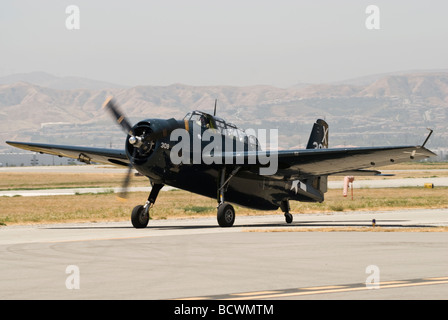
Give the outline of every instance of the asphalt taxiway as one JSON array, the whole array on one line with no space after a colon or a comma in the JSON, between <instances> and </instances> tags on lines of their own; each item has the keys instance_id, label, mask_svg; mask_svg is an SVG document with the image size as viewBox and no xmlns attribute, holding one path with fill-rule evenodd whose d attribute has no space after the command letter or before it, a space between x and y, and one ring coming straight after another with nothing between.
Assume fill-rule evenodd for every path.
<instances>
[{"instance_id":1,"label":"asphalt taxiway","mask_svg":"<svg viewBox=\"0 0 448 320\"><path fill-rule=\"evenodd\" d=\"M0 227L0 299L401 299L446 299L448 295L448 238L446 232L296 232L314 228L354 227L370 228L372 219L376 219L376 228L402 229L410 227L424 231L439 226L448 226L448 209L395 211L336 213L332 214L294 215L294 222L290 225L285 224L282 215L237 217L234 228L219 228L215 218L155 220L146 229L133 229L130 222L62 224ZM372 275L374 269L378 287L367 287L366 282Z\"/></svg>"}]
</instances>

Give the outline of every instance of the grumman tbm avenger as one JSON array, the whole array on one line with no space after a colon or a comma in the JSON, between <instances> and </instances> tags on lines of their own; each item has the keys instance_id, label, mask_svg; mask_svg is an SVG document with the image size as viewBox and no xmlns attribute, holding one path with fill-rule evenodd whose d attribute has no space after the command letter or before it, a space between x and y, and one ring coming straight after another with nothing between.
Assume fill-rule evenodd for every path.
<instances>
[{"instance_id":1,"label":"grumman tbm avenger","mask_svg":"<svg viewBox=\"0 0 448 320\"><path fill-rule=\"evenodd\" d=\"M103 105L111 114L127 135L124 150L48 144L6 141L9 145L31 151L72 158L87 163L97 163L110 164L129 168L123 184L124 196L128 186L132 169L149 178L152 188L145 205L136 205L131 214L131 223L136 228L144 228L148 225L150 212L162 187L167 185L212 198L217 199L217 220L220 227L231 227L235 220L235 211L231 203L258 210L276 210L280 208L284 214L286 223L294 221L290 209L289 201L322 202L327 188L327 179L329 175L378 175L382 173L372 168L413 160L420 160L436 155L424 147L432 132L428 136L422 146L397 146L341 148L328 148L329 126L324 120L318 119L313 125L306 149L284 150L263 150L258 137L216 116L216 101L213 115L199 111L190 112L182 120L170 119L146 119L132 125L120 110L113 98L107 98Z\"/></svg>"}]
</instances>

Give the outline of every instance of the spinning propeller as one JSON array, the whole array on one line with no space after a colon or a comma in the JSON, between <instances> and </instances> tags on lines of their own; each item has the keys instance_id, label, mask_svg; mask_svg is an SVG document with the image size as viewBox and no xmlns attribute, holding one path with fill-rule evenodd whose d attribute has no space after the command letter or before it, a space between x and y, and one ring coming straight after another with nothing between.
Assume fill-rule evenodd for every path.
<instances>
[{"instance_id":1,"label":"spinning propeller","mask_svg":"<svg viewBox=\"0 0 448 320\"><path fill-rule=\"evenodd\" d=\"M134 133L132 126L128 120L125 116L119 109L112 97L108 97L103 104L103 108L107 109L111 113L115 120L122 128L127 134L131 136L128 140L132 144L130 140L133 139L137 140ZM133 167L134 163L133 163L136 153L138 149L134 148L132 157L128 160L130 160L127 173L123 182L121 190L117 197L126 200L127 198L127 193Z\"/></svg>"},{"instance_id":2,"label":"spinning propeller","mask_svg":"<svg viewBox=\"0 0 448 320\"><path fill-rule=\"evenodd\" d=\"M138 122L134 127L121 111L112 97L108 97L103 104L103 108L110 112L117 123L128 136L126 143L126 150L130 161L129 168L122 187L119 197L124 199L126 197L132 169L135 165L137 161L145 160L152 152L155 148L157 140L167 136L174 130L178 128L186 128L184 122L173 119L163 120L155 120L156 124L152 125L147 121Z\"/></svg>"}]
</instances>

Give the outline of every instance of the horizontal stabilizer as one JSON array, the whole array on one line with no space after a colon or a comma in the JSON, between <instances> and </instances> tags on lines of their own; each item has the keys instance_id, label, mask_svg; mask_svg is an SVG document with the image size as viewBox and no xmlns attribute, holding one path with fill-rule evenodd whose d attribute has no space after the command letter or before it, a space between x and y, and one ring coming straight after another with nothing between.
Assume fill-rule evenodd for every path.
<instances>
[{"instance_id":1,"label":"horizontal stabilizer","mask_svg":"<svg viewBox=\"0 0 448 320\"><path fill-rule=\"evenodd\" d=\"M336 176L385 176L380 171L374 170L348 170L350 171L345 171L333 174L331 175ZM388 176L390 175L385 175Z\"/></svg>"}]
</instances>

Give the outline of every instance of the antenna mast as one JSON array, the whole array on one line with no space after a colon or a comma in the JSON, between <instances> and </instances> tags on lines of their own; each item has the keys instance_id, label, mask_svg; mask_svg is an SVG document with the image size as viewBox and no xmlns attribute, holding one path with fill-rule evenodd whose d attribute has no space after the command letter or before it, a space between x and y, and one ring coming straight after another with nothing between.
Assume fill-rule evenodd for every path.
<instances>
[{"instance_id":1,"label":"antenna mast","mask_svg":"<svg viewBox=\"0 0 448 320\"><path fill-rule=\"evenodd\" d=\"M217 103L217 99L215 99L214 112L214 116L216 116L216 111Z\"/></svg>"}]
</instances>

